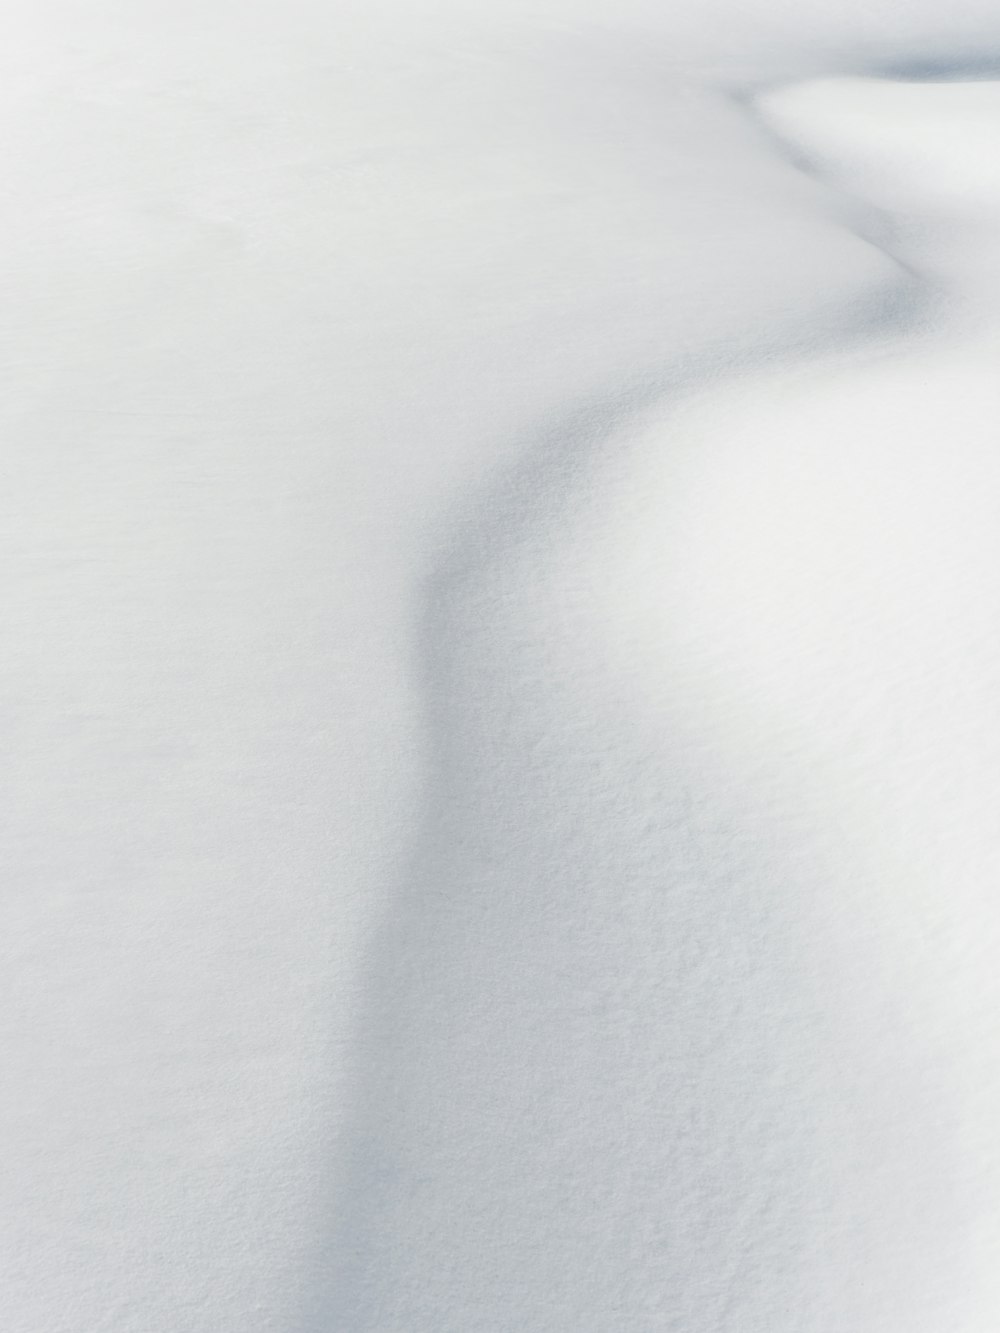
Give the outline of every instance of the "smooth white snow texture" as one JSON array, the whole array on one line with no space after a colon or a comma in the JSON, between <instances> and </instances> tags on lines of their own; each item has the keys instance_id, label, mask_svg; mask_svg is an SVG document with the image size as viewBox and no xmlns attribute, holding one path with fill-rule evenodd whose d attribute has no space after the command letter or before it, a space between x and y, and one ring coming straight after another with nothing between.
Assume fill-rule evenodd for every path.
<instances>
[{"instance_id":1,"label":"smooth white snow texture","mask_svg":"<svg viewBox=\"0 0 1000 1333\"><path fill-rule=\"evenodd\" d=\"M45 0L9 20L0 52L3 487L0 496L4 751L0 1328L12 1333L988 1333L1000 1328L1000 1085L997 1056L1000 925L1000 11L991 3L680 0L480 0L70 6Z\"/></svg>"}]
</instances>

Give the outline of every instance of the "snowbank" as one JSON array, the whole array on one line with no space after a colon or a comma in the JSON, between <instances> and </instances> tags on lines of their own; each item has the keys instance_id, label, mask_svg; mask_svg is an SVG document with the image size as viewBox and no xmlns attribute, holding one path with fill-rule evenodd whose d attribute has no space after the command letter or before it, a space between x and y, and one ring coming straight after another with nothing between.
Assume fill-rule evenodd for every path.
<instances>
[{"instance_id":1,"label":"snowbank","mask_svg":"<svg viewBox=\"0 0 1000 1333\"><path fill-rule=\"evenodd\" d=\"M906 4L848 19L827 6L518 3L492 13L463 6L103 6L99 15L48 4L4 45L4 517L5 719L4 1326L13 1333L568 1329L988 1330L997 1323L991 871L995 850L993 458L997 92L994 84L919 86L902 78L983 73L1000 42L993 6Z\"/></svg>"}]
</instances>

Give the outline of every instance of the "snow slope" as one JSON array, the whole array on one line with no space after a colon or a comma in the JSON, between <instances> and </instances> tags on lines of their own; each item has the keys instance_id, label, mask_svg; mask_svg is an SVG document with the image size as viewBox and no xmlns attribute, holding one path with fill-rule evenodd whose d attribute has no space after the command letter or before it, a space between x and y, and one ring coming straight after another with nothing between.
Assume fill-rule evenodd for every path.
<instances>
[{"instance_id":1,"label":"snow slope","mask_svg":"<svg viewBox=\"0 0 1000 1333\"><path fill-rule=\"evenodd\" d=\"M990 176L1000 123L995 85L968 90L836 80L765 97L759 113L847 188L900 211L894 301L855 300L853 320L818 350L787 349L779 367L748 358L707 386L663 397L589 443L583 428L564 440L562 468L546 463L506 492L438 587L429 640L442 776L406 897L385 930L372 1046L382 1064L362 1098L352 1192L360 1202L339 1240L355 1256L343 1281L345 1328L987 1330L997 1319L997 946L997 636L997 324L985 249L971 266L964 229L990 237Z\"/></svg>"},{"instance_id":2,"label":"snow slope","mask_svg":"<svg viewBox=\"0 0 1000 1333\"><path fill-rule=\"evenodd\" d=\"M801 80L838 73L981 72L1000 42L992 6L803 7L521 2L495 11L463 5L62 6L48 1L3 44L3 493L4 711L3 1326L13 1333L536 1329L989 1330L996 1326L990 871L994 849L992 539L996 89Z\"/></svg>"}]
</instances>

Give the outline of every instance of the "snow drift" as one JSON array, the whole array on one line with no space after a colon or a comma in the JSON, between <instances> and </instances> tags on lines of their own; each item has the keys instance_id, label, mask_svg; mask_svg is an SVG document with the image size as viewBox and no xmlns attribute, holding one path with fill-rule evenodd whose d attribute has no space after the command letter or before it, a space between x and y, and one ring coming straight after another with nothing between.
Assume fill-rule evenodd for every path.
<instances>
[{"instance_id":1,"label":"snow drift","mask_svg":"<svg viewBox=\"0 0 1000 1333\"><path fill-rule=\"evenodd\" d=\"M827 6L518 3L500 13L460 5L103 7L95 15L48 3L4 44L4 555L6 772L4 1325L14 1333L570 1329L987 1331L998 1322L995 1019L995 555L997 92L987 75L1000 41L992 5L876 5L858 19Z\"/></svg>"}]
</instances>

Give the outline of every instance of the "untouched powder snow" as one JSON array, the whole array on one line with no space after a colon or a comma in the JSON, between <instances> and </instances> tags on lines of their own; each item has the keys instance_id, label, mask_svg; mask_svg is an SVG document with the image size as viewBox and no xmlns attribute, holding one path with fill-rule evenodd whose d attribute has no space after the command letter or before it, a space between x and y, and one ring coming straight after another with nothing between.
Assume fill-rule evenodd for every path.
<instances>
[{"instance_id":1,"label":"untouched powder snow","mask_svg":"<svg viewBox=\"0 0 1000 1333\"><path fill-rule=\"evenodd\" d=\"M988 3L867 5L572 0L424 3L44 4L12 23L1 53L4 488L1 492L4 751L1 1324L7 1333L989 1333L1000 1327L997 1018L1000 621L997 617L1000 379L1000 18Z\"/></svg>"},{"instance_id":2,"label":"untouched powder snow","mask_svg":"<svg viewBox=\"0 0 1000 1333\"><path fill-rule=\"evenodd\" d=\"M866 219L897 265L824 346L745 355L710 383L663 396L590 440L579 424L561 443L561 466L545 458L502 491L433 590L426 666L440 749L437 786L409 886L379 939L375 1015L362 1049L379 1053L362 1095L341 1251L352 1256L329 1305L346 1328L467 1329L988 1330L1000 1313L996 1063L1000 737L992 720L1000 670L996 624L1000 311L987 260L1000 249L995 190L1000 84L967 89L834 80L780 90L757 103L764 120L854 197L894 211ZM966 232L982 237L978 264L970 263Z\"/></svg>"}]
</instances>

